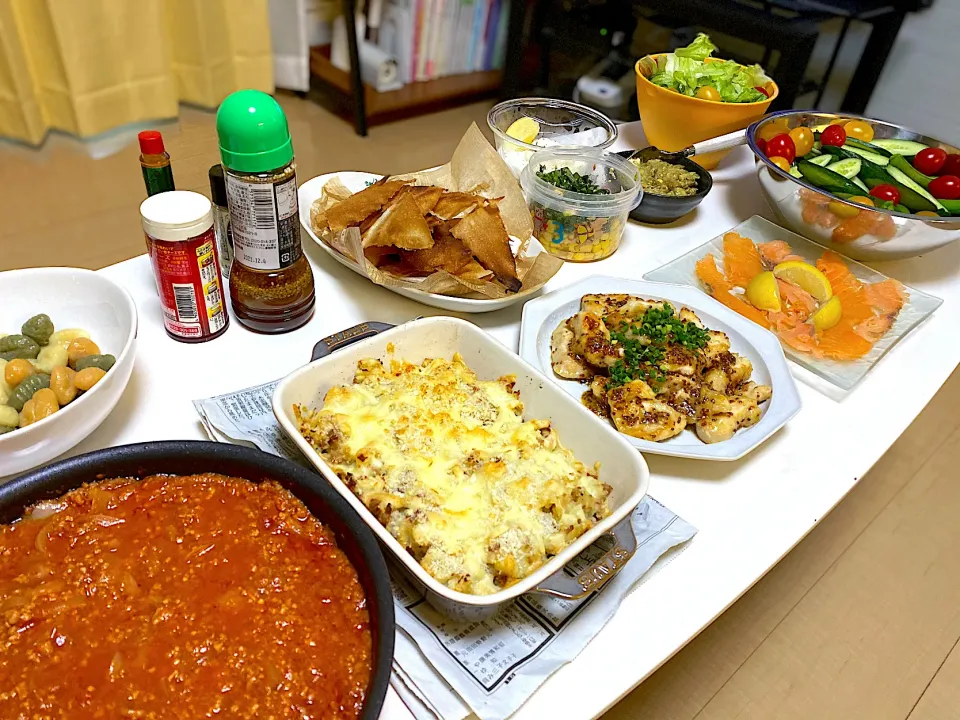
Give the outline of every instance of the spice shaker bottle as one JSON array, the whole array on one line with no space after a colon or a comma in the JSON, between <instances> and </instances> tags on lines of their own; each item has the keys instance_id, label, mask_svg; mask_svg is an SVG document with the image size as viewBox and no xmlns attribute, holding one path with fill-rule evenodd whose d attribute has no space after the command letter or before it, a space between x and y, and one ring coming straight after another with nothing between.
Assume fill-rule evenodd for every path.
<instances>
[{"instance_id":1,"label":"spice shaker bottle","mask_svg":"<svg viewBox=\"0 0 960 720\"><path fill-rule=\"evenodd\" d=\"M225 181L235 257L229 275L231 303L238 321L251 330L267 333L287 332L307 323L313 311L315 302L312 271L301 249L295 164L287 120L279 104L267 94L253 90L242 90L227 96L217 112L217 130Z\"/></svg>"},{"instance_id":2,"label":"spice shaker bottle","mask_svg":"<svg viewBox=\"0 0 960 720\"><path fill-rule=\"evenodd\" d=\"M148 252L155 276L166 333L173 339L189 343L203 342L219 336L227 329L229 318L225 306L213 227L214 219L210 201L201 194L187 191L168 191L149 197L140 206L142 226L146 237Z\"/></svg>"},{"instance_id":3,"label":"spice shaker bottle","mask_svg":"<svg viewBox=\"0 0 960 720\"><path fill-rule=\"evenodd\" d=\"M215 234L217 243L221 274L225 278L229 278L230 270L233 259L233 241L229 221L229 212L223 167L219 164L211 166L208 173L210 184L213 209Z\"/></svg>"}]
</instances>

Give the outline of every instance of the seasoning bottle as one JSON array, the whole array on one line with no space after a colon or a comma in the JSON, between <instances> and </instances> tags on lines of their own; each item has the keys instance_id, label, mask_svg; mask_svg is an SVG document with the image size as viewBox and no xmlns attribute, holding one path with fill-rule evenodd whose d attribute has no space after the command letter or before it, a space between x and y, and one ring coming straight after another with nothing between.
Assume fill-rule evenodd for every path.
<instances>
[{"instance_id":1,"label":"seasoning bottle","mask_svg":"<svg viewBox=\"0 0 960 720\"><path fill-rule=\"evenodd\" d=\"M203 342L217 337L226 330L229 320L225 305L214 231L213 211L210 201L201 194L187 191L169 191L147 198L140 206L142 224L160 298L165 330L175 340L191 343Z\"/></svg>"},{"instance_id":2,"label":"seasoning bottle","mask_svg":"<svg viewBox=\"0 0 960 720\"><path fill-rule=\"evenodd\" d=\"M223 167L219 164L215 164L209 170L209 177L213 207L214 227L222 276L228 279L233 258L233 243L229 220L229 213Z\"/></svg>"},{"instance_id":3,"label":"seasoning bottle","mask_svg":"<svg viewBox=\"0 0 960 720\"><path fill-rule=\"evenodd\" d=\"M287 120L278 103L267 94L253 90L241 90L226 97L217 113L217 129L227 194L235 258L229 275L231 303L238 320L251 330L268 333L288 332L306 323L313 312L315 301L312 271L301 249L295 164Z\"/></svg>"},{"instance_id":4,"label":"seasoning bottle","mask_svg":"<svg viewBox=\"0 0 960 720\"><path fill-rule=\"evenodd\" d=\"M141 150L140 161L144 181L148 196L176 189L175 188L169 154L165 150L163 140L160 132L153 130L149 130L138 133L139 146Z\"/></svg>"}]
</instances>

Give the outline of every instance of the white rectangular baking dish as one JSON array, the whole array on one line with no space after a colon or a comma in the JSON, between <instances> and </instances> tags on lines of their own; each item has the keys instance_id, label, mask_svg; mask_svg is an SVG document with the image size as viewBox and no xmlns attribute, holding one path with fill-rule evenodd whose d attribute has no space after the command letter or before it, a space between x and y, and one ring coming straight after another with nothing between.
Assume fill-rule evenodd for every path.
<instances>
[{"instance_id":1,"label":"white rectangular baking dish","mask_svg":"<svg viewBox=\"0 0 960 720\"><path fill-rule=\"evenodd\" d=\"M272 406L280 426L340 494L355 508L399 563L424 591L427 601L442 613L458 619L477 619L493 615L500 606L527 592L542 592L565 598L581 597L598 588L617 573L637 548L629 517L647 492L650 474L643 458L624 438L540 372L471 323L451 317L434 317L417 320L378 333L383 324L366 323L320 341L314 351L314 361L283 378L274 391ZM490 380L510 373L516 376L525 419L548 418L558 432L561 443L588 467L600 461L600 478L613 488L609 500L612 514L531 575L503 591L479 597L451 590L431 577L349 489L300 434L292 407L298 404L317 409L322 407L324 396L332 386L352 384L358 360L365 358L400 359L418 364L426 358L451 358L457 352L481 379ZM613 534L615 544L601 559L576 575L564 573L564 566L604 534Z\"/></svg>"}]
</instances>

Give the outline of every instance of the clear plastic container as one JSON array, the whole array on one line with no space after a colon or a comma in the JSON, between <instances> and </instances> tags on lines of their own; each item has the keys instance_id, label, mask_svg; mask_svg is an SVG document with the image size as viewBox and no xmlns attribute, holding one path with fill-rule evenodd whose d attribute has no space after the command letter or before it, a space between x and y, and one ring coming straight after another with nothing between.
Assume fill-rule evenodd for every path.
<instances>
[{"instance_id":1,"label":"clear plastic container","mask_svg":"<svg viewBox=\"0 0 960 720\"><path fill-rule=\"evenodd\" d=\"M546 148L593 148L599 150L607 148L616 141L618 134L617 127L608 117L593 109L573 102L548 98L520 98L499 103L491 109L487 117L488 125L494 134L497 151L518 178L533 154ZM538 136L531 144L508 136L506 132L513 123L524 116L536 120L540 127Z\"/></svg>"},{"instance_id":2,"label":"clear plastic container","mask_svg":"<svg viewBox=\"0 0 960 720\"><path fill-rule=\"evenodd\" d=\"M520 177L520 183L532 215L535 236L546 251L565 260L577 262L591 262L603 259L613 254L619 246L629 213L643 199L637 166L615 155L561 149L535 153ZM548 172L564 167L578 174L589 176L598 187L608 190L610 194L585 194L561 189L539 177L537 173L541 168Z\"/></svg>"}]
</instances>

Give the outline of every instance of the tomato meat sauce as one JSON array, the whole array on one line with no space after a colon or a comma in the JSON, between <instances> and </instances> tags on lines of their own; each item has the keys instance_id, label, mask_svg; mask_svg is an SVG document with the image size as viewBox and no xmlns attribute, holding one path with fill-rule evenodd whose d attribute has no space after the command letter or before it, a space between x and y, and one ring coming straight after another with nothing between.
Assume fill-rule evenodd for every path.
<instances>
[{"instance_id":1,"label":"tomato meat sauce","mask_svg":"<svg viewBox=\"0 0 960 720\"><path fill-rule=\"evenodd\" d=\"M371 672L372 640L365 597L355 569L336 544L333 532L311 515L301 501L274 482L259 484L215 474L110 480L81 487L54 501L37 504L15 523L0 526L0 718L71 718L354 718L360 715Z\"/></svg>"}]
</instances>

